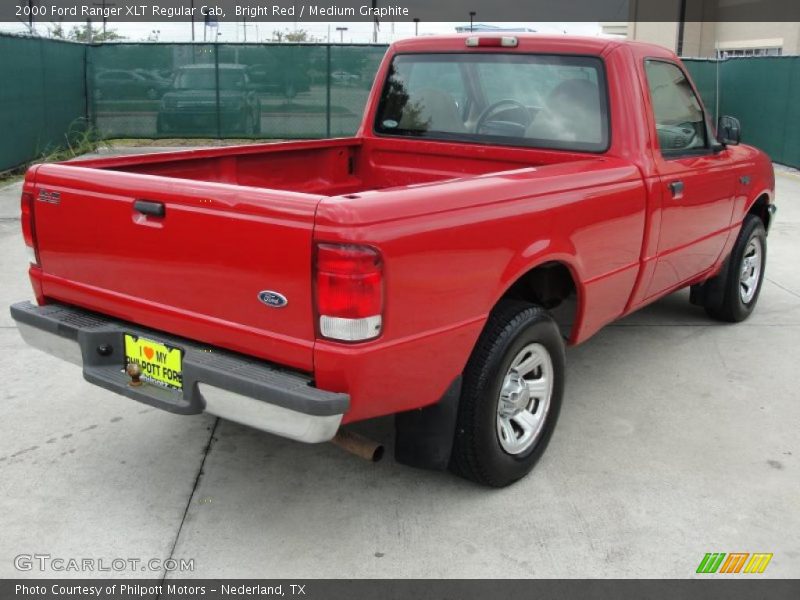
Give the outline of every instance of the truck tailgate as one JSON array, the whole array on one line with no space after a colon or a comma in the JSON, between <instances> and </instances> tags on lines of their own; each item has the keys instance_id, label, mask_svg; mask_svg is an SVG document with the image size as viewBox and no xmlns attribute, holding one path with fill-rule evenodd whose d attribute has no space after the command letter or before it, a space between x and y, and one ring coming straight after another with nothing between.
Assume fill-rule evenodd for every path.
<instances>
[{"instance_id":1,"label":"truck tailgate","mask_svg":"<svg viewBox=\"0 0 800 600\"><path fill-rule=\"evenodd\" d=\"M41 165L35 172L34 217L41 273L32 270L33 277L40 277L44 296L190 338L311 372L314 334L311 294L311 259L314 216L319 196L96 169L67 164ZM282 307L260 301L262 291L276 292L288 300ZM138 208L162 210L163 216L143 213Z\"/></svg>"}]
</instances>

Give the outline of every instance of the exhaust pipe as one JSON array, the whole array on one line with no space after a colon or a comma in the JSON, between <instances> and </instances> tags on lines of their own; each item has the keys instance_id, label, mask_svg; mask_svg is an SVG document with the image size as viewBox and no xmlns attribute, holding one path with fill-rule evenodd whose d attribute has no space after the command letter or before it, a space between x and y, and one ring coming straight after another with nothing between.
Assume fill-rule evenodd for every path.
<instances>
[{"instance_id":1,"label":"exhaust pipe","mask_svg":"<svg viewBox=\"0 0 800 600\"><path fill-rule=\"evenodd\" d=\"M339 429L335 436L331 439L331 443L346 451L371 462L377 462L381 460L384 453L384 446L361 435L351 431L343 429Z\"/></svg>"}]
</instances>

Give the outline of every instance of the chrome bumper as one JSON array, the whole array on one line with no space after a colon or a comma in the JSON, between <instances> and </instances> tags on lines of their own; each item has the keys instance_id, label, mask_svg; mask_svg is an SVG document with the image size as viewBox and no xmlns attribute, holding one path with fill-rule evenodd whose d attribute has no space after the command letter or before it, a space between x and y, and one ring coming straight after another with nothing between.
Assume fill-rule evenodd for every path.
<instances>
[{"instance_id":1,"label":"chrome bumper","mask_svg":"<svg viewBox=\"0 0 800 600\"><path fill-rule=\"evenodd\" d=\"M333 438L349 405L349 395L314 389L310 376L251 358L65 305L51 304L39 307L25 301L11 306L11 313L25 342L47 353L82 367L84 378L90 382L120 394L171 412L183 414L207 413L294 440L310 443L327 441ZM183 390L171 390L148 384L133 388L124 370L124 333L131 333L183 349Z\"/></svg>"}]
</instances>

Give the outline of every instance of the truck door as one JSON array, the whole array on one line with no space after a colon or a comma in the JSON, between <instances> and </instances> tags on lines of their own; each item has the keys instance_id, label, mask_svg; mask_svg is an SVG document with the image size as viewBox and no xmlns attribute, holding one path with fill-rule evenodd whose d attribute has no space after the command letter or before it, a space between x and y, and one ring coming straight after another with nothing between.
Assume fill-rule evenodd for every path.
<instances>
[{"instance_id":1,"label":"truck door","mask_svg":"<svg viewBox=\"0 0 800 600\"><path fill-rule=\"evenodd\" d=\"M731 222L735 189L735 175L729 151L712 147L711 133L702 105L687 76L677 64L662 60L647 60L644 64L653 119L659 148L655 151L655 161L660 180L662 207L656 267L647 292L648 298L676 287L713 266L723 249Z\"/></svg>"}]
</instances>

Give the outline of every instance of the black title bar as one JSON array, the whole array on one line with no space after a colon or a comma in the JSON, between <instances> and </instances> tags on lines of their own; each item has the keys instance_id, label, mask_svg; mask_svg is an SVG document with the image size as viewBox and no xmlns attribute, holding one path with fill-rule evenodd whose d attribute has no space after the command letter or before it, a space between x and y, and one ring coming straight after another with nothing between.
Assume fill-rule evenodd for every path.
<instances>
[{"instance_id":1,"label":"black title bar","mask_svg":"<svg viewBox=\"0 0 800 600\"><path fill-rule=\"evenodd\" d=\"M136 0L3 0L0 4L0 21L11 21L84 22L88 19L94 21L121 22L206 21L235 21L248 20L272 22L288 21L299 22L386 21L469 22L472 11L475 22L533 22L624 21L653 22L678 21L682 13L685 21L800 21L800 1L796 0L469 0L298 0L162 0L156 3Z\"/></svg>"}]
</instances>

